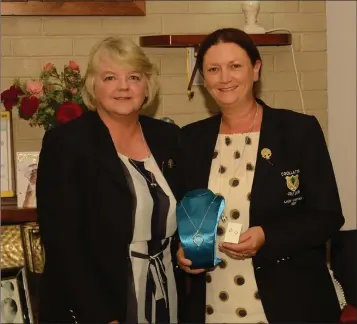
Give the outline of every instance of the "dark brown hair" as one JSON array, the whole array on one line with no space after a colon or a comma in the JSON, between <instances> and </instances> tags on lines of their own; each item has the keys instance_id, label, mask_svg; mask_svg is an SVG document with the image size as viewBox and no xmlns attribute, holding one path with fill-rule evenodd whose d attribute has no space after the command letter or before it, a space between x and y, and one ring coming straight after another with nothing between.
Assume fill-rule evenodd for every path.
<instances>
[{"instance_id":1,"label":"dark brown hair","mask_svg":"<svg viewBox=\"0 0 357 324\"><path fill-rule=\"evenodd\" d=\"M221 43L233 43L242 48L246 52L250 59L253 67L258 60L262 62L260 54L256 46L250 36L243 31L239 29L231 28L222 28L224 29L219 29L213 32L206 37L200 45L197 55L197 59L196 63L199 71L203 75L203 63L204 57L209 48L214 45ZM255 82L253 91L256 96L257 88L259 81ZM261 67L259 73L259 79L261 75Z\"/></svg>"}]
</instances>

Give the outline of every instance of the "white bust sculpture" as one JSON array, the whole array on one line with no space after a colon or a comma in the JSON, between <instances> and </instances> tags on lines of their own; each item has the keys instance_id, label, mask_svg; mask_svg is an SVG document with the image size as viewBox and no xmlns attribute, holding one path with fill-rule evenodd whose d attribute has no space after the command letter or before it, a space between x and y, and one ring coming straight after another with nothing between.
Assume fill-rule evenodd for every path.
<instances>
[{"instance_id":1,"label":"white bust sculpture","mask_svg":"<svg viewBox=\"0 0 357 324\"><path fill-rule=\"evenodd\" d=\"M260 9L260 1L242 1L242 10L245 16L245 25L243 29L247 34L261 34L265 33L265 29L261 26L257 24L257 19Z\"/></svg>"}]
</instances>

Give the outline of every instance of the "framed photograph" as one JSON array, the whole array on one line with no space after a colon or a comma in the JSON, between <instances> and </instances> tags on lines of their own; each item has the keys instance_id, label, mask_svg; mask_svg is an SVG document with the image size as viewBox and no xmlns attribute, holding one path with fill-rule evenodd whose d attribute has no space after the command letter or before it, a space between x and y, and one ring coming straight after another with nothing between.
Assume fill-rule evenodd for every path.
<instances>
[{"instance_id":1,"label":"framed photograph","mask_svg":"<svg viewBox=\"0 0 357 324\"><path fill-rule=\"evenodd\" d=\"M16 277L12 277L14 278L9 278L1 280L1 323L24 323L24 319L22 307L22 303L20 297L19 286Z\"/></svg>"},{"instance_id":2,"label":"framed photograph","mask_svg":"<svg viewBox=\"0 0 357 324\"><path fill-rule=\"evenodd\" d=\"M31 304L29 296L28 288L24 268L16 270L6 271L1 270L1 300L0 307L1 319L1 323L19 323L23 324L34 323L34 317L31 308Z\"/></svg>"},{"instance_id":3,"label":"framed photograph","mask_svg":"<svg viewBox=\"0 0 357 324\"><path fill-rule=\"evenodd\" d=\"M17 167L16 171L17 189L17 204L18 208L36 208L36 191L37 171L39 155L39 152L17 152Z\"/></svg>"},{"instance_id":4,"label":"framed photograph","mask_svg":"<svg viewBox=\"0 0 357 324\"><path fill-rule=\"evenodd\" d=\"M12 130L11 113L8 111L2 111L1 114L1 198L13 197L15 196L14 179L14 166L13 141Z\"/></svg>"}]
</instances>

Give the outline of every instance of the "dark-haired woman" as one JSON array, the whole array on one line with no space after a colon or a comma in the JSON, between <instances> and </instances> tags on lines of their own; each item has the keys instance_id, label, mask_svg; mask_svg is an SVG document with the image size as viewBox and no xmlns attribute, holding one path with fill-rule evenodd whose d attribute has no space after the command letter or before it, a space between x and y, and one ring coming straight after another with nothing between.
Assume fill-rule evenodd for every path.
<instances>
[{"instance_id":1,"label":"dark-haired woman","mask_svg":"<svg viewBox=\"0 0 357 324\"><path fill-rule=\"evenodd\" d=\"M262 61L258 50L249 36L238 29L227 28L215 31L204 40L200 47L197 58L198 69L204 76L205 86L220 108L220 114L184 127L182 145L182 166L185 171L183 178L185 191L206 188L225 197L226 207L218 225L217 238L217 253L222 262L212 270L202 269L190 269L191 261L186 259L182 247L178 252L179 266L191 276L186 309L186 322L227 323L291 322L337 322L340 315L340 308L334 287L325 260L325 243L344 223L337 187L329 155L322 131L316 118L283 109L272 109L256 97L255 86L259 80ZM242 225L243 230L238 243L225 243L224 238L227 227L238 223Z\"/></svg>"}]
</instances>

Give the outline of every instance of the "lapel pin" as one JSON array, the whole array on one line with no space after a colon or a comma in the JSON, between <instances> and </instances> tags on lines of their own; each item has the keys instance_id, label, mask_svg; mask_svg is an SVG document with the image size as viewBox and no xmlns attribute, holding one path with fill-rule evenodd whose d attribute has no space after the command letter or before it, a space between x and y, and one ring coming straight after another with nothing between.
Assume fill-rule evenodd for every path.
<instances>
[{"instance_id":1,"label":"lapel pin","mask_svg":"<svg viewBox=\"0 0 357 324\"><path fill-rule=\"evenodd\" d=\"M261 154L264 159L266 159L269 164L273 165L270 161L272 154L271 150L268 148L264 148L261 150Z\"/></svg>"},{"instance_id":2,"label":"lapel pin","mask_svg":"<svg viewBox=\"0 0 357 324\"><path fill-rule=\"evenodd\" d=\"M169 159L168 162L168 166L170 169L174 167L174 161L171 159Z\"/></svg>"}]
</instances>

